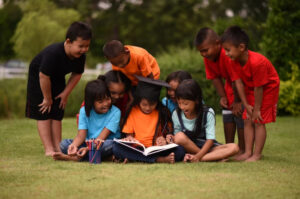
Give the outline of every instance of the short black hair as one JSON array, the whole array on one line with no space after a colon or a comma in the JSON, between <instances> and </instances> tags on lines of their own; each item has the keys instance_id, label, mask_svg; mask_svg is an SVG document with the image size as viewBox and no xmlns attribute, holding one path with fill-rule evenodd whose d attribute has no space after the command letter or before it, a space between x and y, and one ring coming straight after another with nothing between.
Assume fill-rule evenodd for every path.
<instances>
[{"instance_id":1,"label":"short black hair","mask_svg":"<svg viewBox=\"0 0 300 199\"><path fill-rule=\"evenodd\" d=\"M173 72L168 75L166 79L166 82L169 83L173 80L179 81L177 82L180 83L184 80L187 79L192 79L192 77L190 73L186 71L182 70L178 70L178 71Z\"/></svg>"},{"instance_id":2,"label":"short black hair","mask_svg":"<svg viewBox=\"0 0 300 199\"><path fill-rule=\"evenodd\" d=\"M92 37L92 30L90 26L86 23L78 21L74 21L70 26L67 31L66 38L67 39L68 39L72 42L76 40L78 36L84 40L90 40Z\"/></svg>"},{"instance_id":3,"label":"short black hair","mask_svg":"<svg viewBox=\"0 0 300 199\"><path fill-rule=\"evenodd\" d=\"M86 87L85 88L85 111L88 118L90 115L91 110L94 108L94 102L96 101L105 99L107 97L111 97L110 94L109 90L106 84L103 80L99 79L95 80L93 80L87 83Z\"/></svg>"},{"instance_id":4,"label":"short black hair","mask_svg":"<svg viewBox=\"0 0 300 199\"><path fill-rule=\"evenodd\" d=\"M197 46L201 45L207 38L211 37L211 39L215 40L219 39L219 37L217 33L212 29L207 27L203 27L205 28L201 28L198 32L196 36L194 41L194 45Z\"/></svg>"},{"instance_id":5,"label":"short black hair","mask_svg":"<svg viewBox=\"0 0 300 199\"><path fill-rule=\"evenodd\" d=\"M231 42L234 46L238 47L240 44L244 44L247 50L248 48L249 42L249 38L245 31L243 30L238 26L232 26L228 28L227 28L223 34L221 38L221 42L223 43L226 42Z\"/></svg>"},{"instance_id":6,"label":"short black hair","mask_svg":"<svg viewBox=\"0 0 300 199\"><path fill-rule=\"evenodd\" d=\"M123 51L124 53L124 46L121 41L116 40L112 40L108 42L104 45L103 50L104 55L109 59L112 58L119 56Z\"/></svg>"}]
</instances>

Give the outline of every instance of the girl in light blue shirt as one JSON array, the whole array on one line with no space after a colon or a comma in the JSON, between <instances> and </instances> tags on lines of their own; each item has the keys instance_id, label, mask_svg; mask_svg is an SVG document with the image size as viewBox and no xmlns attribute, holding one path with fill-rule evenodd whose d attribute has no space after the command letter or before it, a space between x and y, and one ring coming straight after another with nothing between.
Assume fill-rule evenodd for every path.
<instances>
[{"instance_id":1,"label":"girl in light blue shirt","mask_svg":"<svg viewBox=\"0 0 300 199\"><path fill-rule=\"evenodd\" d=\"M201 88L195 80L188 79L181 82L177 88L175 93L178 104L178 109L172 113L172 118L174 127L175 143L183 146L187 153L185 156L184 161L194 162L203 161L212 161L225 160L229 157L235 155L239 150L238 145L233 143L221 145L215 139L215 118L213 109L207 107L203 105L202 94Z\"/></svg>"},{"instance_id":2,"label":"girl in light blue shirt","mask_svg":"<svg viewBox=\"0 0 300 199\"><path fill-rule=\"evenodd\" d=\"M119 125L121 114L120 110L112 104L111 99L110 92L104 80L99 79L88 82L85 89L85 105L80 109L78 129L78 133L74 140L70 139L63 140L60 145L62 153L59 152L54 154L53 158L57 160L71 160L78 161L82 159L87 160L86 154L88 150L85 143L85 139L97 139L104 140L100 149L101 157L103 159L112 156L112 143L114 138L120 138L120 134Z\"/></svg>"}]
</instances>

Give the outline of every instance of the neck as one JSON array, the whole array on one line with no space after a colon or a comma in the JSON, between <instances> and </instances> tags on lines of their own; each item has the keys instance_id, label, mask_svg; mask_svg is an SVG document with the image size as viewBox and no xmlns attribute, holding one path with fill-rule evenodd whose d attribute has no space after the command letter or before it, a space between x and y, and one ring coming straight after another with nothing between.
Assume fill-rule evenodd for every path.
<instances>
[{"instance_id":1,"label":"neck","mask_svg":"<svg viewBox=\"0 0 300 199\"><path fill-rule=\"evenodd\" d=\"M248 59L248 50L247 50L243 52L240 57L239 62L241 66L243 66L247 63Z\"/></svg>"}]
</instances>

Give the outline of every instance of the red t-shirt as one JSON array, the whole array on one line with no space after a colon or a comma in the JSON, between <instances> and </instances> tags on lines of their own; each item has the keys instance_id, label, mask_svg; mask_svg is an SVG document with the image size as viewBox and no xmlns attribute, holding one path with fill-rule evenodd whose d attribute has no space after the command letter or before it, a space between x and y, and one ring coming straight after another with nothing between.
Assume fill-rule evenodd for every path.
<instances>
[{"instance_id":1,"label":"red t-shirt","mask_svg":"<svg viewBox=\"0 0 300 199\"><path fill-rule=\"evenodd\" d=\"M254 96L254 87L258 87L263 86L263 99L262 106L274 105L278 102L279 88L280 80L276 70L272 64L267 58L260 54L252 51L248 50L248 59L247 63L243 66L236 62L235 63L232 69L240 75L236 75L233 72L231 76L232 77L232 81L234 81L241 78L245 86L245 91L248 103L253 106L255 101Z\"/></svg>"},{"instance_id":2,"label":"red t-shirt","mask_svg":"<svg viewBox=\"0 0 300 199\"><path fill-rule=\"evenodd\" d=\"M232 106L231 105L234 101L234 94L232 86L232 81L228 71L229 70L228 67L231 67L232 61L227 55L226 57L225 51L222 47L221 50L218 60L216 62L209 60L206 58L204 58L205 68L206 74L206 78L211 80L217 78L223 78L225 79L225 83L224 87L226 95L228 102L228 106Z\"/></svg>"}]
</instances>

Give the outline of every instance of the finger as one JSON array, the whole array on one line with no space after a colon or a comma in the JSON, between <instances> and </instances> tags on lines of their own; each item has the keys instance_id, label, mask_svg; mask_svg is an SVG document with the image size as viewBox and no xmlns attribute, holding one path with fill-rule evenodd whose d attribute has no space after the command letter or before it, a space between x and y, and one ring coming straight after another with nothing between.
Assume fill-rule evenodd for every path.
<instances>
[{"instance_id":1,"label":"finger","mask_svg":"<svg viewBox=\"0 0 300 199\"><path fill-rule=\"evenodd\" d=\"M51 106L49 106L48 108L48 112L49 114L51 110Z\"/></svg>"}]
</instances>

